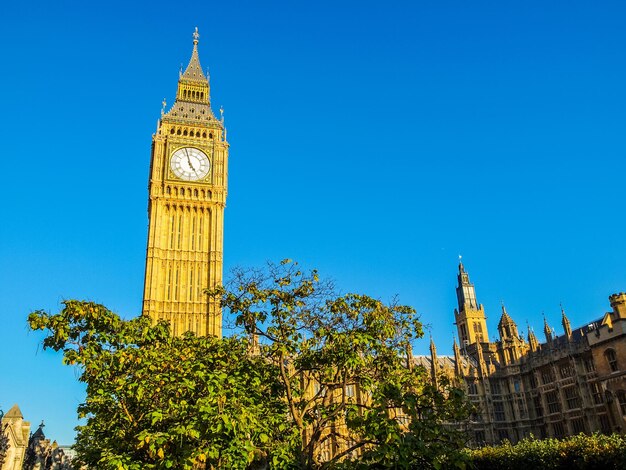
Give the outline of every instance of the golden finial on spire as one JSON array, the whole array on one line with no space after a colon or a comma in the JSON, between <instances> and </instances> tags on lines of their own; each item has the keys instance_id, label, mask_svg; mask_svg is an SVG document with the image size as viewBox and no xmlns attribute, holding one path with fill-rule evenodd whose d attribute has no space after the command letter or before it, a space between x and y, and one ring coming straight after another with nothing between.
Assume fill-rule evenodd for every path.
<instances>
[{"instance_id":1,"label":"golden finial on spire","mask_svg":"<svg viewBox=\"0 0 626 470\"><path fill-rule=\"evenodd\" d=\"M198 44L198 40L200 36L198 32L198 28L196 25L193 35L194 40L193 41L194 45L196 45Z\"/></svg>"}]
</instances>

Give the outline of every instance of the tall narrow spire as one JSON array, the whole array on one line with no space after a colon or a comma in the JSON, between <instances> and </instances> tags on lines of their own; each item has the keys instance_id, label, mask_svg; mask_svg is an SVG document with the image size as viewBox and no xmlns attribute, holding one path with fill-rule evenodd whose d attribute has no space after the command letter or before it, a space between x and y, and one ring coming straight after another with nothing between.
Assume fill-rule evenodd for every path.
<instances>
[{"instance_id":1,"label":"tall narrow spire","mask_svg":"<svg viewBox=\"0 0 626 470\"><path fill-rule=\"evenodd\" d=\"M501 318L498 325L498 329L500 336L501 340L509 338L518 338L517 325L513 320L508 314L505 306L502 301L502 313Z\"/></svg>"},{"instance_id":2,"label":"tall narrow spire","mask_svg":"<svg viewBox=\"0 0 626 470\"><path fill-rule=\"evenodd\" d=\"M549 344L552 340L552 330L550 326L548 324L546 318L544 314L544 332L546 339L546 340Z\"/></svg>"},{"instance_id":3,"label":"tall narrow spire","mask_svg":"<svg viewBox=\"0 0 626 470\"><path fill-rule=\"evenodd\" d=\"M438 365L438 361L436 347L431 335L430 340L431 365L431 374L434 385L437 386L438 382L437 379Z\"/></svg>"},{"instance_id":4,"label":"tall narrow spire","mask_svg":"<svg viewBox=\"0 0 626 470\"><path fill-rule=\"evenodd\" d=\"M462 362L461 353L458 345L456 341L456 338L453 337L453 348L455 360L455 371L457 376L461 376L463 371L462 366Z\"/></svg>"},{"instance_id":5,"label":"tall narrow spire","mask_svg":"<svg viewBox=\"0 0 626 470\"><path fill-rule=\"evenodd\" d=\"M566 315L562 305L561 303L562 323L563 328L565 334L568 339L571 339L572 335L572 331L570 322Z\"/></svg>"},{"instance_id":6,"label":"tall narrow spire","mask_svg":"<svg viewBox=\"0 0 626 470\"><path fill-rule=\"evenodd\" d=\"M188 80L200 81L204 82L208 81L201 67L199 57L198 50L199 36L198 29L196 26L193 36L193 46L192 55L189 63L181 78Z\"/></svg>"},{"instance_id":7,"label":"tall narrow spire","mask_svg":"<svg viewBox=\"0 0 626 470\"><path fill-rule=\"evenodd\" d=\"M534 333L527 320L527 323L526 321L528 333L527 338L529 345L531 351L534 352L538 350L539 344L539 343Z\"/></svg>"},{"instance_id":8,"label":"tall narrow spire","mask_svg":"<svg viewBox=\"0 0 626 470\"><path fill-rule=\"evenodd\" d=\"M174 118L178 121L184 121L196 123L201 122L216 121L210 106L210 85L207 76L205 76L200 63L198 50L199 36L197 27L193 34L193 47L191 57L185 70L182 73L182 66L179 76L176 98L175 102L169 112L163 114L164 117Z\"/></svg>"}]
</instances>

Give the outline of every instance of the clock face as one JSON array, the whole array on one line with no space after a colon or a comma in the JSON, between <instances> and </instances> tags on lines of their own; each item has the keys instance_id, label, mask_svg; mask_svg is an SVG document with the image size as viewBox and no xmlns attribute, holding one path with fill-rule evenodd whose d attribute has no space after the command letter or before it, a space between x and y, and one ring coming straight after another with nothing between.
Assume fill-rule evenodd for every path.
<instances>
[{"instance_id":1,"label":"clock face","mask_svg":"<svg viewBox=\"0 0 626 470\"><path fill-rule=\"evenodd\" d=\"M202 179L208 175L210 168L210 161L206 154L197 148L188 147L184 147L175 151L171 157L171 168L176 177L188 181L194 181Z\"/></svg>"}]
</instances>

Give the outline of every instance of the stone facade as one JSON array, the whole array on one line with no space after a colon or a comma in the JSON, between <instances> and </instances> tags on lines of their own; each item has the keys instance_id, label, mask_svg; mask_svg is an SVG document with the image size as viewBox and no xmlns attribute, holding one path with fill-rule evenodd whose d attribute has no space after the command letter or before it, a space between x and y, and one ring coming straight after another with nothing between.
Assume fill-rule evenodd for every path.
<instances>
[{"instance_id":1,"label":"stone facade","mask_svg":"<svg viewBox=\"0 0 626 470\"><path fill-rule=\"evenodd\" d=\"M14 405L2 418L2 430L8 438L8 445L4 461L0 466L0 470L73 470L71 462L75 452L69 447L60 447L57 443L46 438L43 432L43 421L35 433L30 434L30 423L24 420L18 405Z\"/></svg>"},{"instance_id":2,"label":"stone facade","mask_svg":"<svg viewBox=\"0 0 626 470\"><path fill-rule=\"evenodd\" d=\"M454 377L464 388L477 410L470 423L471 437L476 444L492 444L507 439L515 442L531 434L538 438L554 437L558 438L585 432L625 432L626 425L626 293L609 296L611 311L579 328L572 329L566 314L562 309L563 335L557 335L544 319L545 342L540 343L530 327L526 338L521 337L516 324L503 306L498 328L499 340L490 343L484 309L477 301L474 287L462 263L459 267L457 292L458 308L454 312L460 343L454 342L454 357L437 357L432 345L430 358L420 360L437 374L443 373Z\"/></svg>"},{"instance_id":3,"label":"stone facade","mask_svg":"<svg viewBox=\"0 0 626 470\"><path fill-rule=\"evenodd\" d=\"M2 418L1 423L1 429L8 438L8 446L4 461L0 470L21 470L23 464L25 452L28 445L30 430L30 423L24 420L23 416L19 407L16 403Z\"/></svg>"},{"instance_id":4,"label":"stone facade","mask_svg":"<svg viewBox=\"0 0 626 470\"><path fill-rule=\"evenodd\" d=\"M37 431L30 436L24 459L23 470L73 470L71 456L65 452L65 449L59 446L56 441L51 441L47 439L43 431L44 424L42 422Z\"/></svg>"},{"instance_id":5,"label":"stone facade","mask_svg":"<svg viewBox=\"0 0 626 470\"><path fill-rule=\"evenodd\" d=\"M191 59L185 71L180 73L175 104L165 113L165 104L153 138L150 173L148 214L149 222L143 304L143 314L158 320L168 320L171 324L173 334L179 335L189 330L199 335L221 336L222 326L221 311L218 301L208 299L203 289L216 287L222 284L222 271L224 211L227 189L228 146L223 118L217 119L213 114L210 102L210 88L208 75L201 70L198 53L198 33L195 29Z\"/></svg>"}]
</instances>

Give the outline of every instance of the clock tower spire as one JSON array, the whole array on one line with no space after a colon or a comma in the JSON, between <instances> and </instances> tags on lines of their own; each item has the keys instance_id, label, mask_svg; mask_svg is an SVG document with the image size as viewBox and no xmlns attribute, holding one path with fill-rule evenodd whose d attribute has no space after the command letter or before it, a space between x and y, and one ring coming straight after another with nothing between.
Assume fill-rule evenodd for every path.
<instances>
[{"instance_id":1,"label":"clock tower spire","mask_svg":"<svg viewBox=\"0 0 626 470\"><path fill-rule=\"evenodd\" d=\"M199 36L197 28L193 34L193 49L188 66L179 76L176 99L171 108L162 115L153 138L149 182L148 216L149 220L143 305L143 313L155 320L165 320L171 323L172 333L176 335L191 331L198 335L221 336L221 311L218 302L204 295L204 289L218 287L222 282L223 230L223 216L227 191L227 169L229 145L226 140L223 122L215 117L210 106L210 87L208 77L202 72L198 50Z\"/></svg>"},{"instance_id":2,"label":"clock tower spire","mask_svg":"<svg viewBox=\"0 0 626 470\"><path fill-rule=\"evenodd\" d=\"M486 322L486 318L483 305L478 303L474 285L470 281L469 275L465 270L463 263L459 261L458 274L458 282L456 290L457 291L458 309L454 310L455 319L462 347L467 347L475 343L481 343L488 342L488 334Z\"/></svg>"}]
</instances>

